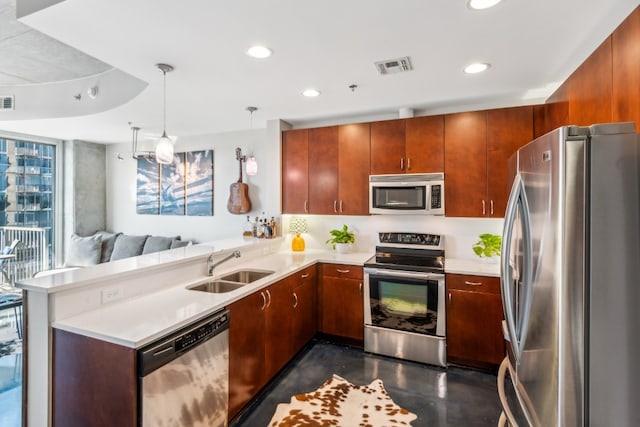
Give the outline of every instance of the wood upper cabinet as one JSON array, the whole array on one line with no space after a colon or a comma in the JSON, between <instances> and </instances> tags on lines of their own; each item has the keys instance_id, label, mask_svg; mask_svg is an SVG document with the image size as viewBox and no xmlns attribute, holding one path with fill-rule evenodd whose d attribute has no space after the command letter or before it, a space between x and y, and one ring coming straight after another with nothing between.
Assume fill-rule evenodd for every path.
<instances>
[{"instance_id":1,"label":"wood upper cabinet","mask_svg":"<svg viewBox=\"0 0 640 427\"><path fill-rule=\"evenodd\" d=\"M337 207L337 213L345 215L369 215L369 199L368 195L369 187L370 153L370 125L367 123L338 126L338 167L339 185Z\"/></svg>"},{"instance_id":2,"label":"wood upper cabinet","mask_svg":"<svg viewBox=\"0 0 640 427\"><path fill-rule=\"evenodd\" d=\"M308 129L296 129L282 132L282 209L283 213L299 214L308 212L308 201L309 197L308 188L308 177L309 173L308 168Z\"/></svg>"},{"instance_id":3,"label":"wood upper cabinet","mask_svg":"<svg viewBox=\"0 0 640 427\"><path fill-rule=\"evenodd\" d=\"M405 173L405 120L388 120L388 121L371 122L371 134L370 139L371 153L370 174L392 174Z\"/></svg>"},{"instance_id":4,"label":"wood upper cabinet","mask_svg":"<svg viewBox=\"0 0 640 427\"><path fill-rule=\"evenodd\" d=\"M487 194L488 206L486 210L487 216L494 217L504 217L511 184L508 171L508 160L519 148L533 140L534 136L534 118L532 106L496 109L487 111Z\"/></svg>"},{"instance_id":5,"label":"wood upper cabinet","mask_svg":"<svg viewBox=\"0 0 640 427\"><path fill-rule=\"evenodd\" d=\"M441 115L376 122L371 123L371 174L431 173L444 171L444 119Z\"/></svg>"},{"instance_id":6,"label":"wood upper cabinet","mask_svg":"<svg viewBox=\"0 0 640 427\"><path fill-rule=\"evenodd\" d=\"M450 114L445 116L445 215L455 217L477 217L486 215L486 184L487 172L486 131L486 111Z\"/></svg>"},{"instance_id":7,"label":"wood upper cabinet","mask_svg":"<svg viewBox=\"0 0 640 427\"><path fill-rule=\"evenodd\" d=\"M368 215L369 143L369 123L287 131L283 132L283 148L282 187L283 213L337 214L356 215ZM299 162L301 165L290 165L291 162Z\"/></svg>"},{"instance_id":8,"label":"wood upper cabinet","mask_svg":"<svg viewBox=\"0 0 640 427\"><path fill-rule=\"evenodd\" d=\"M440 173L444 171L444 116L440 115L406 119L405 140L405 147L406 165L405 172L410 173Z\"/></svg>"},{"instance_id":9,"label":"wood upper cabinet","mask_svg":"<svg viewBox=\"0 0 640 427\"><path fill-rule=\"evenodd\" d=\"M500 279L496 277L474 276L468 275L446 274L447 294L447 360L452 363L481 368L495 370L504 357L505 353L504 340L501 327L502 317L502 303L500 293Z\"/></svg>"},{"instance_id":10,"label":"wood upper cabinet","mask_svg":"<svg viewBox=\"0 0 640 427\"><path fill-rule=\"evenodd\" d=\"M321 264L322 277L319 286L319 331L334 336L346 338L355 342L362 343L364 338L364 306L362 289L363 285L363 268L351 265L331 264Z\"/></svg>"},{"instance_id":11,"label":"wood upper cabinet","mask_svg":"<svg viewBox=\"0 0 640 427\"><path fill-rule=\"evenodd\" d=\"M613 33L611 38L612 42L612 115L613 121L635 121L637 129L640 129L640 85L640 48L640 7L633 11Z\"/></svg>"},{"instance_id":12,"label":"wood upper cabinet","mask_svg":"<svg viewBox=\"0 0 640 427\"><path fill-rule=\"evenodd\" d=\"M308 130L308 158L310 159L308 167L308 184L309 200L308 209L310 213L319 214L330 214L337 213L338 187L338 126L329 126L331 127L313 128Z\"/></svg>"},{"instance_id":13,"label":"wood upper cabinet","mask_svg":"<svg viewBox=\"0 0 640 427\"><path fill-rule=\"evenodd\" d=\"M445 210L448 217L503 217L509 192L508 161L518 148L533 140L534 124L532 106L527 106L472 112L445 115Z\"/></svg>"}]
</instances>

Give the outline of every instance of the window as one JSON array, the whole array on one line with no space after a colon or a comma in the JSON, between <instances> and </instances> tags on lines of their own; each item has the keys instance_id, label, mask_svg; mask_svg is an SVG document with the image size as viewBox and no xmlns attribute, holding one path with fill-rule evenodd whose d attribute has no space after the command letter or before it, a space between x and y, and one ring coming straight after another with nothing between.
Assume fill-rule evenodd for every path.
<instances>
[{"instance_id":1,"label":"window","mask_svg":"<svg viewBox=\"0 0 640 427\"><path fill-rule=\"evenodd\" d=\"M44 142L0 136L0 238L2 238L0 245L5 246L15 239L19 239L20 243L17 248L14 272L16 280L31 277L34 272L53 267L55 263L55 249L57 227L55 203L57 142Z\"/></svg>"}]
</instances>

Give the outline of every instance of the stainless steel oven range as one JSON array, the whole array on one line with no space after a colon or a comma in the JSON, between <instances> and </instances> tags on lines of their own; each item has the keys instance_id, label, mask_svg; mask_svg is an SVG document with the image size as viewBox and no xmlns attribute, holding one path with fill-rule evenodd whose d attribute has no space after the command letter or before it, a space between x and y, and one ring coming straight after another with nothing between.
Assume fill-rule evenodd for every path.
<instances>
[{"instance_id":1,"label":"stainless steel oven range","mask_svg":"<svg viewBox=\"0 0 640 427\"><path fill-rule=\"evenodd\" d=\"M376 255L365 262L364 315L364 351L410 360L442 366L446 366L444 246L444 237L440 235L417 233L393 233L379 233L379 244L376 248Z\"/></svg>"}]
</instances>

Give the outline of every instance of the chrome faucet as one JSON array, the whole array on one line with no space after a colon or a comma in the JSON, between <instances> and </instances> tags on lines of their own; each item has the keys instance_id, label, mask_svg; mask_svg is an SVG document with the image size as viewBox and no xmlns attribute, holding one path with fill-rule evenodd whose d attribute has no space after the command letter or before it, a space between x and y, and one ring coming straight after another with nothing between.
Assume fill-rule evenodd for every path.
<instances>
[{"instance_id":1,"label":"chrome faucet","mask_svg":"<svg viewBox=\"0 0 640 427\"><path fill-rule=\"evenodd\" d=\"M211 254L208 258L207 263L208 275L211 276L213 275L213 270L219 265L233 258L239 258L241 255L240 251L236 250L229 255L222 259L214 263L213 262L213 258L214 254Z\"/></svg>"}]
</instances>

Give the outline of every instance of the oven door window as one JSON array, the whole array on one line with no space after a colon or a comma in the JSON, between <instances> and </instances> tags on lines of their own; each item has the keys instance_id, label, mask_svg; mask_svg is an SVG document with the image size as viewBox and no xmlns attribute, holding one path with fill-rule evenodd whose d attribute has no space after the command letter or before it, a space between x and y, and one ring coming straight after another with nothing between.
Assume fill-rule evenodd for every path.
<instances>
[{"instance_id":1,"label":"oven door window","mask_svg":"<svg viewBox=\"0 0 640 427\"><path fill-rule=\"evenodd\" d=\"M369 279L370 289L370 304L372 325L380 327L417 333L435 335L437 326L438 302L438 280L430 280L413 279L371 275Z\"/></svg>"},{"instance_id":2,"label":"oven door window","mask_svg":"<svg viewBox=\"0 0 640 427\"><path fill-rule=\"evenodd\" d=\"M372 187L372 204L374 208L401 210L426 210L426 186L421 185L419 186L398 186L396 187L388 186Z\"/></svg>"}]
</instances>

